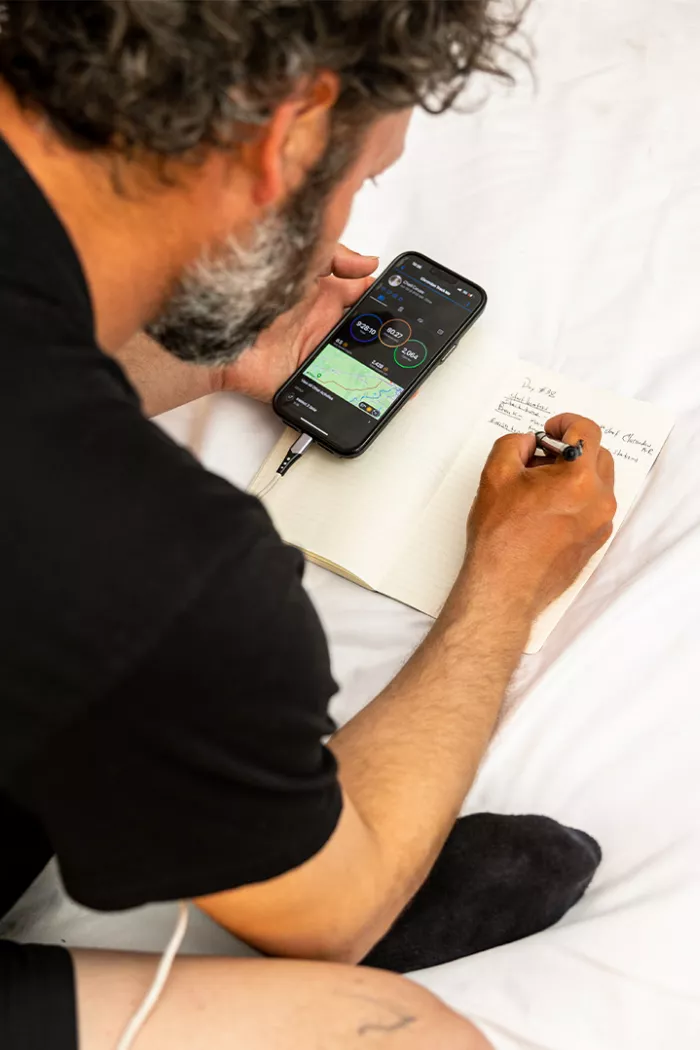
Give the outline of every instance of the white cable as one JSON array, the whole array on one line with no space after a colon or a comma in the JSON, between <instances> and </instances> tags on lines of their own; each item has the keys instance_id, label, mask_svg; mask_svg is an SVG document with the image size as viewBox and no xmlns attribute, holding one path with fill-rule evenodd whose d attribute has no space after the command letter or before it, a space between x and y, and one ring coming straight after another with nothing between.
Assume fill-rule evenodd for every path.
<instances>
[{"instance_id":1,"label":"white cable","mask_svg":"<svg viewBox=\"0 0 700 1050\"><path fill-rule=\"evenodd\" d=\"M274 487L280 479L281 475L279 473L275 473L269 482L258 492L253 494L259 499L264 498Z\"/></svg>"},{"instance_id":2,"label":"white cable","mask_svg":"<svg viewBox=\"0 0 700 1050\"><path fill-rule=\"evenodd\" d=\"M253 495L260 499L266 496L276 484L280 477L284 476L287 472L301 457L314 442L313 438L306 434L300 434L299 436L291 446L270 481L258 492L253 491Z\"/></svg>"},{"instance_id":3,"label":"white cable","mask_svg":"<svg viewBox=\"0 0 700 1050\"><path fill-rule=\"evenodd\" d=\"M140 1032L157 1002L166 983L176 956L186 932L189 914L187 901L180 900L179 905L179 913L175 928L161 958L152 983L140 1005L129 1021L117 1045L116 1050L130 1050L136 1037Z\"/></svg>"}]
</instances>

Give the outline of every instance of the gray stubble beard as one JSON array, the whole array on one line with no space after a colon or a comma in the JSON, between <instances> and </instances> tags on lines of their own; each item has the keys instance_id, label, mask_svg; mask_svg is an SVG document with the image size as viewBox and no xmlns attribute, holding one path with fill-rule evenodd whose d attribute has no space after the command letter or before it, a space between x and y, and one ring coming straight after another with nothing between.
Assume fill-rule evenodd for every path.
<instances>
[{"instance_id":1,"label":"gray stubble beard","mask_svg":"<svg viewBox=\"0 0 700 1050\"><path fill-rule=\"evenodd\" d=\"M341 144L333 133L326 152L301 187L280 211L271 213L256 225L249 245L244 246L231 236L213 251L210 247L182 275L176 288L158 316L146 326L146 331L172 354L184 361L213 366L233 363L281 315L299 303L305 295L312 277L310 268L320 242L325 206L331 191L346 168L354 152L352 137Z\"/></svg>"}]
</instances>

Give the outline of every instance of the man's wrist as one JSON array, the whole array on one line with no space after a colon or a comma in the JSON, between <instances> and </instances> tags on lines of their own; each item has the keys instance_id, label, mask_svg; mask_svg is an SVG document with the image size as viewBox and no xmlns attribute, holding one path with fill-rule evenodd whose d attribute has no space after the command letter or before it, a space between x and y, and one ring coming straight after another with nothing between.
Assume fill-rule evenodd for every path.
<instances>
[{"instance_id":1,"label":"man's wrist","mask_svg":"<svg viewBox=\"0 0 700 1050\"><path fill-rule=\"evenodd\" d=\"M524 648L537 615L537 605L533 588L524 582L520 582L496 563L472 557L467 557L441 615L441 621L468 623L470 631L480 632L481 625L497 638L501 638L506 649L510 644Z\"/></svg>"},{"instance_id":2,"label":"man's wrist","mask_svg":"<svg viewBox=\"0 0 700 1050\"><path fill-rule=\"evenodd\" d=\"M214 366L206 368L209 387L208 393L220 393L225 390L231 390L234 388L230 385L225 385L225 370L224 366Z\"/></svg>"},{"instance_id":3,"label":"man's wrist","mask_svg":"<svg viewBox=\"0 0 700 1050\"><path fill-rule=\"evenodd\" d=\"M144 413L149 416L153 416L221 390L223 386L223 369L210 367L183 361L168 352L165 348L142 332L134 336L128 343L113 354L127 374L140 397Z\"/></svg>"}]
</instances>

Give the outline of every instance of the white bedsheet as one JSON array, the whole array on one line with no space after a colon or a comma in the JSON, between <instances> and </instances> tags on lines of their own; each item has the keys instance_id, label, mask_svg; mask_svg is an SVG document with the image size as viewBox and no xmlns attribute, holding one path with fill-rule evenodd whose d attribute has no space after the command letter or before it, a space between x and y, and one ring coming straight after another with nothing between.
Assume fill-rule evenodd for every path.
<instances>
[{"instance_id":1,"label":"white bedsheet","mask_svg":"<svg viewBox=\"0 0 700 1050\"><path fill-rule=\"evenodd\" d=\"M676 412L679 421L646 492L594 578L539 655L524 660L506 714L464 811L543 812L596 835L606 856L589 894L557 927L528 940L421 973L419 980L482 1025L497 1050L655 1050L700 1046L700 712L695 681L700 641L700 468L700 318L696 286L700 277L700 6L693 0L536 0L529 23L537 48L537 91L524 76L515 93L496 88L487 106L472 115L415 119L405 159L359 200L346 241L388 259L404 248L417 248L484 284L491 300L481 325L523 356L629 395L654 400ZM307 579L331 639L334 668L343 688L333 708L341 720L352 714L386 682L427 628L423 616L312 567ZM214 470L245 485L280 431L268 410L230 396L211 400L203 457ZM74 943L163 945L163 909L100 921L64 902L40 907L21 933ZM206 923L190 936L190 950L223 950ZM191 414L187 410L165 424L183 433Z\"/></svg>"}]
</instances>

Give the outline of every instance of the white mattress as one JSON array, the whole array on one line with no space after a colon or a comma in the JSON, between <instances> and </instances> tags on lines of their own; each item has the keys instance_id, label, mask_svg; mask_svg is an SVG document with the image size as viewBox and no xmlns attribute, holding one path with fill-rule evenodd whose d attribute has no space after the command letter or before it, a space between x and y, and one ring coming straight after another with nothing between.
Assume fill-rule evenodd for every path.
<instances>
[{"instance_id":1,"label":"white mattress","mask_svg":"<svg viewBox=\"0 0 700 1050\"><path fill-rule=\"evenodd\" d=\"M588 895L557 927L533 938L422 973L416 978L481 1025L498 1050L659 1050L700 1045L700 712L695 681L700 639L700 468L700 317L696 284L700 278L700 9L694 0L538 0L529 19L537 50L537 90L526 78L512 94L497 86L487 105L474 114L416 119L403 162L360 197L346 240L351 246L390 258L400 250L417 248L484 284L491 300L481 324L505 346L555 369L669 407L680 420L643 496L594 578L541 652L523 661L504 720L464 811L542 812L593 833L603 845L605 860ZM427 628L424 617L312 567L306 580L327 627L341 690L333 709L341 720L352 714L387 681ZM160 946L166 939L167 906L101 920L47 894L47 878L14 924L22 935L86 944ZM269 410L230 396L211 400L202 456L213 469L245 485L280 431ZM201 921L190 937L189 950L229 950L220 933ZM165 421L169 428L184 434L193 414L187 409Z\"/></svg>"}]
</instances>

